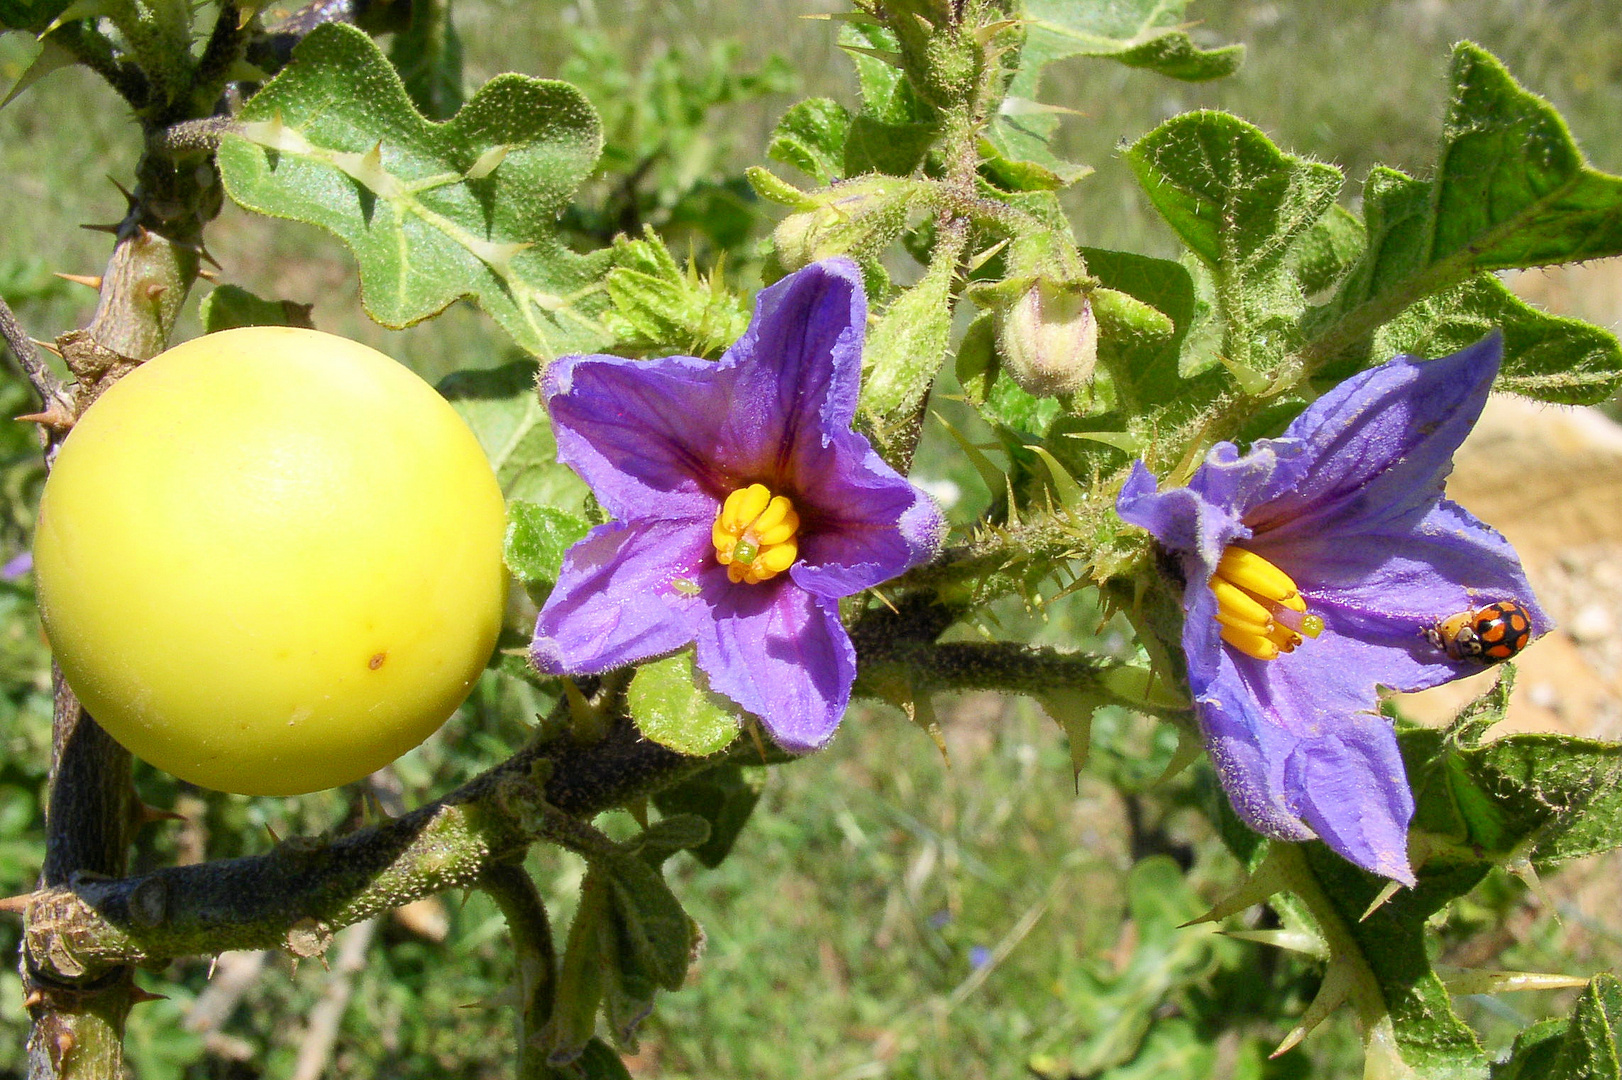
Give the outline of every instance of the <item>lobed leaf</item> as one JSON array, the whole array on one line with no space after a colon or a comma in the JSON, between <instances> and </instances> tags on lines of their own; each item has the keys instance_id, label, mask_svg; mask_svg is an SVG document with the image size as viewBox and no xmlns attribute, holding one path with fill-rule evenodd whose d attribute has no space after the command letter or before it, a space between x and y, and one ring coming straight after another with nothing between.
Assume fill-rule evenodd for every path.
<instances>
[{"instance_id":1,"label":"lobed leaf","mask_svg":"<svg viewBox=\"0 0 1622 1080\"><path fill-rule=\"evenodd\" d=\"M1385 167L1371 170L1362 194L1368 247L1341 285L1330 305L1314 320L1318 335L1311 352L1316 363L1331 361L1359 345L1375 328L1418 300L1453 287L1483 271L1552 264L1622 254L1622 179L1589 168L1557 111L1548 102L1520 87L1498 60L1467 41L1455 47L1451 73L1452 89L1434 180L1422 181Z\"/></svg>"},{"instance_id":2,"label":"lobed leaf","mask_svg":"<svg viewBox=\"0 0 1622 1080\"><path fill-rule=\"evenodd\" d=\"M1480 275L1456 287L1421 299L1375 333L1373 349L1377 357L1404 352L1430 357L1444 356L1478 341L1496 328L1505 336L1505 358L1495 388L1554 403L1574 405L1600 404L1622 389L1622 345L1613 333L1582 320L1546 314L1518 298L1494 276Z\"/></svg>"},{"instance_id":3,"label":"lobed leaf","mask_svg":"<svg viewBox=\"0 0 1622 1080\"><path fill-rule=\"evenodd\" d=\"M1296 245L1331 208L1343 177L1336 168L1283 153L1259 129L1224 112L1200 111L1174 117L1138 140L1125 153L1148 198L1181 239L1212 273L1219 318L1223 321L1222 355L1232 364L1260 373L1270 371L1296 345L1305 298L1291 262Z\"/></svg>"},{"instance_id":4,"label":"lobed leaf","mask_svg":"<svg viewBox=\"0 0 1622 1080\"><path fill-rule=\"evenodd\" d=\"M218 286L203 297L199 307L199 317L205 333L213 333L229 329L250 326L290 326L313 328L311 317L312 305L286 300L265 300L243 288L228 284Z\"/></svg>"},{"instance_id":5,"label":"lobed leaf","mask_svg":"<svg viewBox=\"0 0 1622 1080\"><path fill-rule=\"evenodd\" d=\"M558 463L550 422L536 392L537 365L531 361L517 361L498 368L457 372L443 379L438 388L468 424L484 448L506 497L567 510L580 509L587 495L587 488L568 468Z\"/></svg>"},{"instance_id":6,"label":"lobed leaf","mask_svg":"<svg viewBox=\"0 0 1622 1080\"><path fill-rule=\"evenodd\" d=\"M767 153L773 160L798 168L824 186L843 177L844 150L851 120L848 110L830 98L802 100L790 108L779 121L767 147Z\"/></svg>"},{"instance_id":7,"label":"lobed leaf","mask_svg":"<svg viewBox=\"0 0 1622 1080\"><path fill-rule=\"evenodd\" d=\"M1236 71L1245 55L1242 44L1207 50L1196 47L1185 31L1188 0L1120 0L1107 4L1079 4L1069 0L1027 0L1025 11L1027 38L1021 58L1021 81L1030 81L1046 65L1071 56L1105 57L1182 80L1202 81L1224 77Z\"/></svg>"},{"instance_id":8,"label":"lobed leaf","mask_svg":"<svg viewBox=\"0 0 1622 1080\"><path fill-rule=\"evenodd\" d=\"M366 33L331 22L315 29L299 45L290 64L250 100L233 132L223 137L218 158L227 193L248 210L322 226L348 243L359 263L363 301L372 319L399 328L431 317L459 298L475 299L525 350L542 357L601 347L609 338L597 317L606 303L599 281L611 257L607 250L584 256L569 251L559 239L556 218L594 165L601 146L600 124L586 99L569 84L506 73L490 81L448 122L427 121L414 109L398 75Z\"/></svg>"},{"instance_id":9,"label":"lobed leaf","mask_svg":"<svg viewBox=\"0 0 1622 1080\"><path fill-rule=\"evenodd\" d=\"M504 541L504 560L510 572L520 581L540 583L549 586L556 582L566 550L586 535L590 527L583 518L552 506L545 506L515 498L507 506L507 525Z\"/></svg>"}]
</instances>

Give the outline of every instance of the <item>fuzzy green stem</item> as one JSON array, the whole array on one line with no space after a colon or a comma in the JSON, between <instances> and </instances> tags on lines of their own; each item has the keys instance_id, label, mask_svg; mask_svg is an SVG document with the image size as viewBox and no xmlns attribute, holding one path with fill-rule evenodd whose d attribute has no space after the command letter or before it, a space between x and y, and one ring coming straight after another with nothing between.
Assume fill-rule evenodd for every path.
<instances>
[{"instance_id":1,"label":"fuzzy green stem","mask_svg":"<svg viewBox=\"0 0 1622 1080\"><path fill-rule=\"evenodd\" d=\"M546 1060L547 1051L539 1036L553 1010L557 960L549 917L533 880L520 862L489 866L477 881L477 887L492 897L503 912L514 947L514 977L518 994L516 1014L517 1077L521 1080L547 1080L553 1074Z\"/></svg>"}]
</instances>

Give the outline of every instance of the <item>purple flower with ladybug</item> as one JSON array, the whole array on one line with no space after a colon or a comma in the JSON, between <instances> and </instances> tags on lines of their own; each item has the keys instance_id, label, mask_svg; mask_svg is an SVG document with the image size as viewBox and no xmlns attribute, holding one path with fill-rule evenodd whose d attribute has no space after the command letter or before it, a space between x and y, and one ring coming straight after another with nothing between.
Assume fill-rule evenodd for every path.
<instances>
[{"instance_id":1,"label":"purple flower with ladybug","mask_svg":"<svg viewBox=\"0 0 1622 1080\"><path fill-rule=\"evenodd\" d=\"M1229 441L1216 444L1185 486L1158 491L1155 476L1139 461L1117 499L1121 518L1146 529L1178 560L1184 581L1182 643L1196 710L1211 757L1239 817L1264 835L1287 841L1318 839L1366 870L1412 886L1416 881L1407 856L1407 827L1415 809L1391 723L1378 713L1377 686L1412 692L1456 679L1513 656L1552 625L1534 597L1514 550L1503 536L1442 495L1454 453L1480 414L1502 357L1502 338L1496 334L1451 356L1429 361L1403 356L1356 375L1310 405L1279 438L1258 440L1245 454Z\"/></svg>"}]
</instances>

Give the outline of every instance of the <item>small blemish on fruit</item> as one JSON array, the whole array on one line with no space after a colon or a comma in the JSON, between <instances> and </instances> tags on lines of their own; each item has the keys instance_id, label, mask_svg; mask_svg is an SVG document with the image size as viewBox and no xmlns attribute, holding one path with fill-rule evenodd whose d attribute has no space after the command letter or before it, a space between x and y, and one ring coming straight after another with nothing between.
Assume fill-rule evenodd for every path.
<instances>
[{"instance_id":1,"label":"small blemish on fruit","mask_svg":"<svg viewBox=\"0 0 1622 1080\"><path fill-rule=\"evenodd\" d=\"M386 651L380 651L372 656L368 664L370 670L377 670L382 666L387 657Z\"/></svg>"}]
</instances>

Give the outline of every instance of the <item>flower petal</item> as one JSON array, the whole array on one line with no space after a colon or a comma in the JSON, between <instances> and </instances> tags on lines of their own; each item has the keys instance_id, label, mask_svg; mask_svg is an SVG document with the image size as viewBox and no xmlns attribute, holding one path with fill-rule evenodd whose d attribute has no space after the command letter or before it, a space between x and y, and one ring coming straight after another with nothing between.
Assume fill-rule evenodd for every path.
<instances>
[{"instance_id":1,"label":"flower petal","mask_svg":"<svg viewBox=\"0 0 1622 1080\"><path fill-rule=\"evenodd\" d=\"M839 724L849 700L856 669L854 647L839 620L836 602L811 595L788 579L755 586L705 587L705 598L713 603L714 618L700 622L697 639L697 663L708 677L711 687L758 716L774 740L783 748L796 753L814 750L825 744Z\"/></svg>"},{"instance_id":2,"label":"flower petal","mask_svg":"<svg viewBox=\"0 0 1622 1080\"><path fill-rule=\"evenodd\" d=\"M597 355L565 357L551 363L543 377L541 393L552 419L560 461L575 469L612 516L619 519L713 517L728 482L720 463L729 433L726 421L732 412L738 373L694 357L671 357L644 362Z\"/></svg>"},{"instance_id":3,"label":"flower petal","mask_svg":"<svg viewBox=\"0 0 1622 1080\"><path fill-rule=\"evenodd\" d=\"M1406 855L1406 832L1414 807L1391 722L1376 714L1373 684L1355 662L1339 662L1320 647L1336 640L1329 633L1274 661L1259 661L1222 649L1219 674L1195 701L1214 763L1237 812L1253 829L1291 842L1318 837L1344 858L1371 871L1411 885L1414 880Z\"/></svg>"},{"instance_id":4,"label":"flower petal","mask_svg":"<svg viewBox=\"0 0 1622 1080\"><path fill-rule=\"evenodd\" d=\"M1249 529L1242 523L1240 511L1230 504L1212 500L1191 486L1158 491L1156 478L1141 461L1136 461L1117 499L1116 512L1125 522L1147 529L1163 547L1193 556L1204 570L1190 573L1189 581L1208 579L1229 541L1249 537ZM1231 443L1222 443L1211 452L1214 458L1223 447L1234 449Z\"/></svg>"},{"instance_id":5,"label":"flower petal","mask_svg":"<svg viewBox=\"0 0 1622 1080\"><path fill-rule=\"evenodd\" d=\"M815 263L779 281L759 294L755 314L745 334L723 355L722 364L739 364L742 374L737 393L748 402L760 452L787 455L804 441L810 449L823 445L826 433L851 428L859 391L862 349L866 327L866 302L859 269L848 259L833 259ZM786 465L788 456L775 459Z\"/></svg>"},{"instance_id":6,"label":"flower petal","mask_svg":"<svg viewBox=\"0 0 1622 1080\"><path fill-rule=\"evenodd\" d=\"M847 260L832 260L805 268L761 292L750 328L717 363L681 355L643 362L602 355L568 357L552 362L543 377L542 394L552 418L561 460L575 469L615 518L692 517L736 487L756 482L793 487L794 464L826 452L833 431L848 431L856 404L866 312L859 271Z\"/></svg>"},{"instance_id":7,"label":"flower petal","mask_svg":"<svg viewBox=\"0 0 1622 1080\"><path fill-rule=\"evenodd\" d=\"M934 501L885 463L859 434L836 432L828 449L798 471L799 491L803 498L802 517L806 520L799 560L789 572L797 583L816 595L836 599L881 583L932 557L939 547L945 523Z\"/></svg>"},{"instance_id":8,"label":"flower petal","mask_svg":"<svg viewBox=\"0 0 1622 1080\"><path fill-rule=\"evenodd\" d=\"M1296 811L1331 849L1358 866L1412 887L1417 882L1407 857L1407 829L1414 812L1414 803L1394 733L1385 718L1363 714L1341 721L1333 735L1304 741L1293 750L1286 764L1285 786L1294 793Z\"/></svg>"},{"instance_id":9,"label":"flower petal","mask_svg":"<svg viewBox=\"0 0 1622 1080\"><path fill-rule=\"evenodd\" d=\"M1512 546L1502 535L1453 502L1443 499L1415 522L1393 522L1378 532L1356 532L1278 542L1269 534L1247 545L1291 575L1312 610L1327 620L1326 636L1305 644L1289 658L1316 656L1314 663L1338 669L1350 664L1371 681L1405 692L1428 688L1482 670L1480 662L1452 660L1423 636L1425 631L1448 617L1503 600L1515 600L1528 612L1534 638L1552 629L1552 621L1541 609ZM1343 648L1335 639L1356 642Z\"/></svg>"},{"instance_id":10,"label":"flower petal","mask_svg":"<svg viewBox=\"0 0 1622 1080\"><path fill-rule=\"evenodd\" d=\"M540 671L559 674L595 674L679 648L695 639L696 628L709 608L699 599L671 587L676 578L696 579L706 562L713 564L709 521L613 522L597 527L566 552L560 578L539 614L530 654Z\"/></svg>"},{"instance_id":11,"label":"flower petal","mask_svg":"<svg viewBox=\"0 0 1622 1080\"><path fill-rule=\"evenodd\" d=\"M1275 531L1298 536L1325 535L1402 516L1439 499L1456 450L1479 417L1502 357L1502 336L1496 333L1448 357L1428 361L1402 356L1350 378L1312 404L1289 428L1285 437L1300 439L1308 446L1300 482L1245 518L1256 533Z\"/></svg>"}]
</instances>

